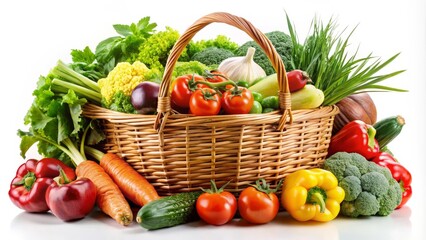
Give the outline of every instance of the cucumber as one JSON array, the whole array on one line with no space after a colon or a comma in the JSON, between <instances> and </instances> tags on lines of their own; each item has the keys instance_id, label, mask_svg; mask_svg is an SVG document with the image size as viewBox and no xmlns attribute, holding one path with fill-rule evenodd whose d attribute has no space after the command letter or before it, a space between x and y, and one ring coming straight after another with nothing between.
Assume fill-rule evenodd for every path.
<instances>
[{"instance_id":1,"label":"cucumber","mask_svg":"<svg viewBox=\"0 0 426 240\"><path fill-rule=\"evenodd\" d=\"M136 218L137 223L142 227L151 230L175 226L181 224L196 220L198 219L198 215L196 211L196 201L202 192L188 192L186 193L180 193L170 196L169 196L150 202L142 207L138 212Z\"/></svg>"},{"instance_id":2,"label":"cucumber","mask_svg":"<svg viewBox=\"0 0 426 240\"><path fill-rule=\"evenodd\" d=\"M401 133L402 129L405 124L405 120L402 116L398 115L394 116L383 119L375 123L373 126L376 130L376 134L375 137L378 142L379 145L381 150L383 149L394 139Z\"/></svg>"},{"instance_id":3,"label":"cucumber","mask_svg":"<svg viewBox=\"0 0 426 240\"><path fill-rule=\"evenodd\" d=\"M264 98L270 96L276 96L278 93L279 88L277 78L277 74L275 73L260 79L259 81L252 85L248 88L250 91L260 93Z\"/></svg>"}]
</instances>

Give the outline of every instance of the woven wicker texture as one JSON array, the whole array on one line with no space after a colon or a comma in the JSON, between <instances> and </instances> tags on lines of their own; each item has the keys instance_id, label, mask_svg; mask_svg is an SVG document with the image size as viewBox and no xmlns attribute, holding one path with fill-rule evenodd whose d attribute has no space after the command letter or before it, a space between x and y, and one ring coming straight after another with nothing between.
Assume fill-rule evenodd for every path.
<instances>
[{"instance_id":1,"label":"woven wicker texture","mask_svg":"<svg viewBox=\"0 0 426 240\"><path fill-rule=\"evenodd\" d=\"M219 186L231 181L226 189L237 194L248 185L260 178L265 178L273 187L288 174L299 169L306 169L321 166L327 154L334 118L338 111L337 106L330 106L313 109L291 111L291 104L285 68L281 59L266 36L245 19L226 13L220 12L207 15L199 19L185 31L175 45L170 54L160 88L158 110L158 115L127 114L116 112L87 103L82 113L88 117L101 120L107 137L106 150L117 153L153 184L160 195L169 195L180 192L192 191L210 187L210 179L214 179ZM260 45L269 58L277 73L279 86L280 110L266 114L246 114L207 116L198 117L186 114L174 114L170 106L169 87L174 66L184 48L197 32L209 24L214 22L225 23L242 30Z\"/></svg>"}]
</instances>

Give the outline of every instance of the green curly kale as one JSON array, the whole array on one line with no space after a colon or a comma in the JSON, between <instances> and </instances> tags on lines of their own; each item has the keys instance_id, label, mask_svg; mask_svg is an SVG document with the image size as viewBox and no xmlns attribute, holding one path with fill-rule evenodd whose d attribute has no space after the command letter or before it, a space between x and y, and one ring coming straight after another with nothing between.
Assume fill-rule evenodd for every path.
<instances>
[{"instance_id":1,"label":"green curly kale","mask_svg":"<svg viewBox=\"0 0 426 240\"><path fill-rule=\"evenodd\" d=\"M153 69L164 69L167 59L171 50L178 39L180 35L178 31L170 27L166 27L166 30L158 32L149 37L146 41L141 44L139 48L139 53L135 59L131 59L134 61L138 60L146 64L148 68ZM187 59L186 48L182 53L180 57L182 59Z\"/></svg>"},{"instance_id":2,"label":"green curly kale","mask_svg":"<svg viewBox=\"0 0 426 240\"><path fill-rule=\"evenodd\" d=\"M189 61L187 62L176 62L175 67L172 74L173 77L176 77L188 74L194 74L203 75L207 69L208 71L209 69L209 67L202 63L197 61Z\"/></svg>"}]
</instances>

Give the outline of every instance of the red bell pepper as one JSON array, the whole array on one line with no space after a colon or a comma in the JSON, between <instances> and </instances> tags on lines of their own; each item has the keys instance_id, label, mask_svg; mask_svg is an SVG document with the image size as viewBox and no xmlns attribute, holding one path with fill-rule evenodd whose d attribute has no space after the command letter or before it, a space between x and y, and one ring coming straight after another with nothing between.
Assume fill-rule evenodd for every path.
<instances>
[{"instance_id":1,"label":"red bell pepper","mask_svg":"<svg viewBox=\"0 0 426 240\"><path fill-rule=\"evenodd\" d=\"M376 132L373 126L367 124L360 120L354 120L345 125L337 134L332 137L329 146L328 153L328 157L338 152L342 152L357 153L363 156L367 159L373 158L379 151L379 146L377 141L375 138L375 134Z\"/></svg>"},{"instance_id":2,"label":"red bell pepper","mask_svg":"<svg viewBox=\"0 0 426 240\"><path fill-rule=\"evenodd\" d=\"M66 165L58 159L50 158L45 158L38 161L35 159L29 159L18 167L15 178L12 180L8 194L12 202L18 207L29 212L45 212L49 210L45 198L45 193L47 189L53 182L53 177L60 175L58 166L63 167L66 171L67 176L71 179L75 179L76 177L74 170ZM56 170L56 175L54 175Z\"/></svg>"},{"instance_id":3,"label":"red bell pepper","mask_svg":"<svg viewBox=\"0 0 426 240\"><path fill-rule=\"evenodd\" d=\"M88 214L89 214L94 207L97 195L95 184L88 178L80 178L74 181L70 181L62 169L61 168L59 177L55 178L55 181L47 188L45 196L47 204L54 215L64 221L69 221L84 218Z\"/></svg>"},{"instance_id":4,"label":"red bell pepper","mask_svg":"<svg viewBox=\"0 0 426 240\"><path fill-rule=\"evenodd\" d=\"M402 165L390 154L385 152L381 152L375 156L372 161L381 166L385 167L389 169L394 179L399 182L403 191L401 203L395 208L398 209L405 205L412 195L412 190L411 186L412 178L411 173Z\"/></svg>"}]
</instances>

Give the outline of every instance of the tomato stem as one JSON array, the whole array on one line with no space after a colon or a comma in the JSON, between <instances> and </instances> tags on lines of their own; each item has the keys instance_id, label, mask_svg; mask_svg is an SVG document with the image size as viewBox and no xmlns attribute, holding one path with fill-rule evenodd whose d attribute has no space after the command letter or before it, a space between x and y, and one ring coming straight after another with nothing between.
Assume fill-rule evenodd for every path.
<instances>
[{"instance_id":1,"label":"tomato stem","mask_svg":"<svg viewBox=\"0 0 426 240\"><path fill-rule=\"evenodd\" d=\"M211 93L211 91L207 91L203 89L201 89L203 96L204 100L206 100L217 101L215 97L214 99L214 95L218 94L214 89Z\"/></svg>"},{"instance_id":2,"label":"tomato stem","mask_svg":"<svg viewBox=\"0 0 426 240\"><path fill-rule=\"evenodd\" d=\"M212 78L216 76L221 77L229 81L230 81L228 77L222 74L217 73L213 73L218 71L213 70L209 71L210 70L205 70L205 77L208 78Z\"/></svg>"},{"instance_id":3,"label":"tomato stem","mask_svg":"<svg viewBox=\"0 0 426 240\"><path fill-rule=\"evenodd\" d=\"M225 85L233 85L234 87L238 87L236 83L232 81L228 81L220 82L215 83L207 81L194 81L194 84L202 84L206 85L211 88L216 89L220 89L222 88L227 86Z\"/></svg>"},{"instance_id":4,"label":"tomato stem","mask_svg":"<svg viewBox=\"0 0 426 240\"><path fill-rule=\"evenodd\" d=\"M254 185L250 185L253 187L258 190L258 191L263 192L267 194L274 193L278 191L278 189L280 189L282 185L283 179L280 180L277 185L275 189L271 189L270 187L270 183L269 185L264 178L260 178L262 179L258 179Z\"/></svg>"},{"instance_id":5,"label":"tomato stem","mask_svg":"<svg viewBox=\"0 0 426 240\"><path fill-rule=\"evenodd\" d=\"M212 194L215 193L219 193L223 192L225 188L230 182L231 181L229 181L220 188L218 189L216 184L214 180L212 179L210 180L211 186L211 188L209 189L205 189L201 188L202 191L208 193Z\"/></svg>"}]
</instances>

